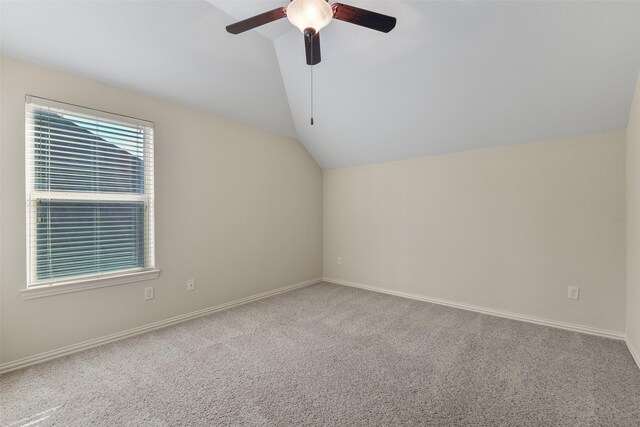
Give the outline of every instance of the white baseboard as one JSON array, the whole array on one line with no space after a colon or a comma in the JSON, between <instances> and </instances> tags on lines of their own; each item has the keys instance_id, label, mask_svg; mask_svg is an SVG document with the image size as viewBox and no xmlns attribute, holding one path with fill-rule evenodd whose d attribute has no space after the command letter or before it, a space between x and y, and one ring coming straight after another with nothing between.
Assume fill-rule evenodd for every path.
<instances>
[{"instance_id":1,"label":"white baseboard","mask_svg":"<svg viewBox=\"0 0 640 427\"><path fill-rule=\"evenodd\" d=\"M320 278L310 280L293 284L226 303L199 310L124 331L53 350L0 365L0 375L7 372L75 353L144 333L169 326L216 312L252 302L314 284L323 281Z\"/></svg>"},{"instance_id":2,"label":"white baseboard","mask_svg":"<svg viewBox=\"0 0 640 427\"><path fill-rule=\"evenodd\" d=\"M621 340L625 340L626 336L623 332L619 332L576 324L542 318L499 310L443 299L427 297L422 295L401 292L373 286L325 277L323 281L351 287L363 289L416 300L472 311L499 317L511 319L546 326L610 338ZM639 359L634 355L637 363Z\"/></svg>"},{"instance_id":3,"label":"white baseboard","mask_svg":"<svg viewBox=\"0 0 640 427\"><path fill-rule=\"evenodd\" d=\"M640 354L629 342L624 333L530 316L442 299L428 297L420 295L390 290L373 286L326 277L314 279L286 286L255 295L167 319L117 333L39 354L0 365L0 375L8 372L68 355L151 331L169 326L219 311L238 306L324 281L340 285L363 289L386 294L433 303L505 318L595 335L616 339L625 340L628 348L637 365L640 369Z\"/></svg>"},{"instance_id":4,"label":"white baseboard","mask_svg":"<svg viewBox=\"0 0 640 427\"><path fill-rule=\"evenodd\" d=\"M627 347L633 358L639 369L640 367L640 354L630 342L628 338L625 338L625 340Z\"/></svg>"}]
</instances>

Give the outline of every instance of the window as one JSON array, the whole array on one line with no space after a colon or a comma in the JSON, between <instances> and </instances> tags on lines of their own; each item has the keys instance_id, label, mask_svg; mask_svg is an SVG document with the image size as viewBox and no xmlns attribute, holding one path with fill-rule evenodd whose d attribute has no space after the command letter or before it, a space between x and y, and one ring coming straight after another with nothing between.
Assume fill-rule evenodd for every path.
<instances>
[{"instance_id":1,"label":"window","mask_svg":"<svg viewBox=\"0 0 640 427\"><path fill-rule=\"evenodd\" d=\"M81 284L105 278L119 277L154 270L153 123L34 97L26 97L26 175L28 275L27 289L46 285Z\"/></svg>"}]
</instances>

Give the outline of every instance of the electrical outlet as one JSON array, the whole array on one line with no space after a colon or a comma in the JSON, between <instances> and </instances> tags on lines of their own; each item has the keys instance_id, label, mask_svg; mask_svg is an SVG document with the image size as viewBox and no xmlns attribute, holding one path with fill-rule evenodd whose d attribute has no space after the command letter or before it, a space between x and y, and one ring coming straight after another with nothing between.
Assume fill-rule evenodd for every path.
<instances>
[{"instance_id":1,"label":"electrical outlet","mask_svg":"<svg viewBox=\"0 0 640 427\"><path fill-rule=\"evenodd\" d=\"M341 257L337 257L337 264L340 265L342 264L342 259Z\"/></svg>"},{"instance_id":2,"label":"electrical outlet","mask_svg":"<svg viewBox=\"0 0 640 427\"><path fill-rule=\"evenodd\" d=\"M189 279L187 282L187 291L193 291L195 288L195 280L193 279Z\"/></svg>"},{"instance_id":3,"label":"electrical outlet","mask_svg":"<svg viewBox=\"0 0 640 427\"><path fill-rule=\"evenodd\" d=\"M146 287L144 297L145 295L145 300L150 300L154 298L154 288L152 287Z\"/></svg>"},{"instance_id":4,"label":"electrical outlet","mask_svg":"<svg viewBox=\"0 0 640 427\"><path fill-rule=\"evenodd\" d=\"M579 299L580 287L570 286L568 288L568 298L571 299Z\"/></svg>"}]
</instances>

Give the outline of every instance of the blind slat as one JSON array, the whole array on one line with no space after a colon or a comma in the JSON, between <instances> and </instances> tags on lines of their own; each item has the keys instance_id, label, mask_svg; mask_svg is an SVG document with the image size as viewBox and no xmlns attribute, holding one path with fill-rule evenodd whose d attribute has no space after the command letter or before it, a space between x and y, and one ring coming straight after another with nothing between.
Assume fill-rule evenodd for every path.
<instances>
[{"instance_id":1,"label":"blind slat","mask_svg":"<svg viewBox=\"0 0 640 427\"><path fill-rule=\"evenodd\" d=\"M141 157L149 153L140 146L149 141L138 141L134 143L126 143L117 141L113 141L113 143L102 145L97 144L95 140L76 140L63 136L57 137L57 135L36 135L34 138L36 151L43 151L51 148L60 149L67 151L71 151L86 152L90 154L109 155L118 156L122 157L132 155Z\"/></svg>"}]
</instances>

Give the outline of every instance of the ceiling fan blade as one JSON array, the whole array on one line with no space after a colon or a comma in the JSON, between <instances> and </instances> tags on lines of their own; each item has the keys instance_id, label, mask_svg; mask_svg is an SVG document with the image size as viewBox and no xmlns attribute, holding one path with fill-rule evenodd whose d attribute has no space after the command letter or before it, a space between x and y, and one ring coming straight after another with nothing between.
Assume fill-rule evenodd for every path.
<instances>
[{"instance_id":1,"label":"ceiling fan blade","mask_svg":"<svg viewBox=\"0 0 640 427\"><path fill-rule=\"evenodd\" d=\"M286 7L281 7L238 22L227 26L226 29L230 34L238 34L257 27L282 18L286 16Z\"/></svg>"},{"instance_id":2,"label":"ceiling fan blade","mask_svg":"<svg viewBox=\"0 0 640 427\"><path fill-rule=\"evenodd\" d=\"M320 38L319 33L312 34L311 32L304 33L305 44L306 60L308 65L314 65L318 64L321 60L320 43Z\"/></svg>"},{"instance_id":3,"label":"ceiling fan blade","mask_svg":"<svg viewBox=\"0 0 640 427\"><path fill-rule=\"evenodd\" d=\"M379 31L387 33L395 27L396 23L396 18L367 10L339 3L333 3L332 7L334 14L333 18Z\"/></svg>"}]
</instances>

